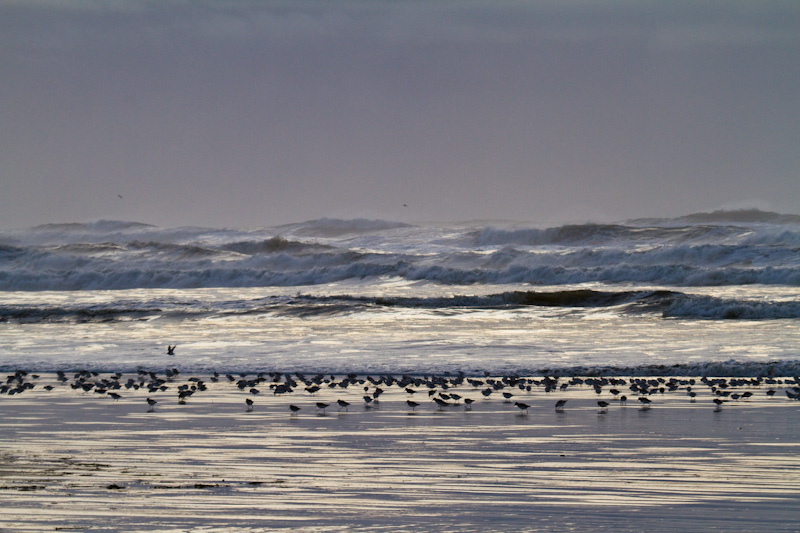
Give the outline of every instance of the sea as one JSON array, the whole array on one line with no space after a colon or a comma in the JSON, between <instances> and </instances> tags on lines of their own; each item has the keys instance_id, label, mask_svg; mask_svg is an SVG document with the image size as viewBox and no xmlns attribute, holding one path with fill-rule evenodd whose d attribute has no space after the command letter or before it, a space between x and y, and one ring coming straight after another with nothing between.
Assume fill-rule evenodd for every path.
<instances>
[{"instance_id":1,"label":"sea","mask_svg":"<svg viewBox=\"0 0 800 533\"><path fill-rule=\"evenodd\" d=\"M128 372L177 368L184 372L295 372L328 374L607 375L787 376L800 375L800 216L739 209L675 217L552 226L503 221L413 224L384 220L328 218L264 228L158 227L143 223L107 220L47 225L0 231L0 370Z\"/></svg>"}]
</instances>

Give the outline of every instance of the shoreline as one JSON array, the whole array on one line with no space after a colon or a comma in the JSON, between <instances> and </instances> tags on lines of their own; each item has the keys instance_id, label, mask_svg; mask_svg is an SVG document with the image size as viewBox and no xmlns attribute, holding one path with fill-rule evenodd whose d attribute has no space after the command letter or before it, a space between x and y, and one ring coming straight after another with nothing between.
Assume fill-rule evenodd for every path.
<instances>
[{"instance_id":1,"label":"shoreline","mask_svg":"<svg viewBox=\"0 0 800 533\"><path fill-rule=\"evenodd\" d=\"M173 379L166 391L126 390L118 400L61 384L48 392L40 387L57 375L41 374L36 388L0 399L3 433L0 439L0 497L5 503L0 529L19 530L70 529L98 531L186 531L344 530L563 531L585 528L625 531L652 530L700 529L792 531L800 509L799 466L795 462L800 441L794 424L800 403L786 398L783 384L772 399L766 396L767 386L728 387L728 391L753 392L752 396L727 402L715 412L709 388L702 386L694 403L683 391L651 393L652 407L643 411L632 396L624 406L603 386L600 395L586 382L548 393L534 385L530 392L517 387L508 403L499 389L486 399L468 382L445 389L462 397L458 405L439 406L429 399L426 386L411 396L399 386L383 383L322 388L312 396L300 386L291 396L243 390L227 379L214 383L189 375ZM178 403L177 388L201 380L207 388ZM376 406L363 402L364 388L383 389ZM563 413L554 410L557 399L567 399ZM596 401L609 400L608 412L601 412ZM405 401L412 397L421 405L412 411ZM465 397L476 398L469 411L462 404ZM147 396L159 402L148 413ZM337 407L336 398L350 402L346 409ZM516 408L513 401L526 402L528 410ZM318 401L330 404L324 411L315 408ZM289 403L301 408L295 415L288 411ZM252 411L247 412L246 397L254 400Z\"/></svg>"}]
</instances>

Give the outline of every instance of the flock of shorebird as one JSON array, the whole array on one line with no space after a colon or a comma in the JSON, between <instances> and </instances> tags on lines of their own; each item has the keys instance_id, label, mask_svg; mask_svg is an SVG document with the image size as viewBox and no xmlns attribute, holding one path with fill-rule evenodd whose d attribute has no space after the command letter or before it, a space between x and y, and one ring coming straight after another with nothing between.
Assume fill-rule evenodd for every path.
<instances>
[{"instance_id":1,"label":"flock of shorebird","mask_svg":"<svg viewBox=\"0 0 800 533\"><path fill-rule=\"evenodd\" d=\"M254 410L256 396L270 391L274 396L287 396L299 393L313 396L322 391L336 392L352 388L360 388L365 410L379 407L381 396L392 387L399 388L407 395L406 404L412 413L423 404L413 398L427 397L440 411L451 406L463 405L465 410L471 410L475 399L466 396L466 390L485 399L502 396L504 403L513 404L524 416L532 405L515 399L538 390L548 393L563 392L573 387L590 387L596 394L599 414L606 413L612 404L626 405L629 395L636 398L641 410L651 409L655 395L682 392L694 403L701 387L710 393L715 411L719 411L726 402L746 400L754 395L753 389L767 388L765 395L772 398L782 386L787 399L800 401L800 377L780 378L678 378L674 377L626 378L602 377L521 377L516 375L471 377L464 374L436 376L401 376L383 375L376 377L351 374L340 376L318 374L310 376L300 373L262 372L255 374L220 374L216 372L207 378L191 377L182 381L179 369L172 368L160 375L154 372L141 370L125 379L121 373L105 374L83 370L69 376L63 371L56 372L56 386L68 386L76 390L118 400L126 390L146 390L153 395L174 389L179 404L185 404L193 395L207 390L207 382L230 382L246 395L245 406L247 412ZM10 395L20 394L36 387L41 376L18 369L0 385L0 393ZM323 414L331 406L348 412L351 403L341 398L333 402L315 401L316 413ZM555 404L555 411L563 412L568 399L559 399ZM154 411L158 401L147 396L148 412ZM289 411L293 416L303 409L294 403L289 405ZM47 384L40 388L51 391L55 385Z\"/></svg>"}]
</instances>

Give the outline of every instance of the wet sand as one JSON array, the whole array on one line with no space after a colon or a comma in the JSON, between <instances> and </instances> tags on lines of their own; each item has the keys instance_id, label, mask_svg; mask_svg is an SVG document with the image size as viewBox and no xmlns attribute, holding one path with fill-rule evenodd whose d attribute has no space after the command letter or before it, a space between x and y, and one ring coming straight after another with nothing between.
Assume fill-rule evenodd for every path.
<instances>
[{"instance_id":1,"label":"wet sand","mask_svg":"<svg viewBox=\"0 0 800 533\"><path fill-rule=\"evenodd\" d=\"M701 387L694 403L681 391L650 395L654 407L641 411L633 394L625 407L606 391L599 396L587 385L550 393L517 391L513 400L530 404L527 415L495 393L488 400L466 383L457 393L476 399L470 412L461 404L438 409L423 389L413 397L420 405L414 413L405 402L410 396L398 387L387 387L377 407L365 408L360 387L276 396L265 387L255 396L227 382L208 383L208 389L179 406L174 385L164 392L122 390L120 400L55 383L54 375L43 375L34 390L0 397L0 531L268 531L280 529L315 531L556 531L589 530L640 531L714 530L719 531L796 531L800 508L800 402L787 399L781 386L773 399L766 396L767 386L746 387L754 396L727 403L716 413L709 390ZM608 413L598 413L597 399L609 400ZM558 399L569 400L561 414L552 408ZM158 400L153 412L147 412L146 397ZM350 401L349 410L339 410L335 399ZM324 412L314 408L317 401L332 403ZM289 414L289 403L302 407L296 415ZM254 399L253 412L246 412L247 397ZM57 384L51 392L42 389L43 383Z\"/></svg>"}]
</instances>

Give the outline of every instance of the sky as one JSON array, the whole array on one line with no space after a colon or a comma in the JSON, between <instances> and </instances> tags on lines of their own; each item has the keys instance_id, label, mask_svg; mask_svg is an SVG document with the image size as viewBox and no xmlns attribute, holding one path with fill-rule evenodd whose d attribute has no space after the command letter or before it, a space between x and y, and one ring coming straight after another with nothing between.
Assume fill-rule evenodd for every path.
<instances>
[{"instance_id":1,"label":"sky","mask_svg":"<svg viewBox=\"0 0 800 533\"><path fill-rule=\"evenodd\" d=\"M538 223L609 221L746 207L800 214L800 3L795 0L655 1L642 0L278 1L0 0L0 228L19 228L46 223L125 219L162 226L261 227L320 218L378 218L405 221L519 220Z\"/></svg>"}]
</instances>

